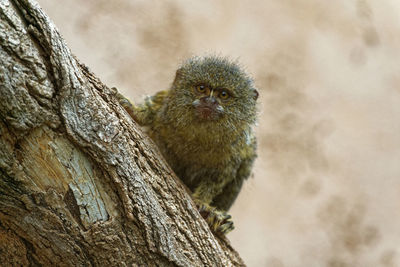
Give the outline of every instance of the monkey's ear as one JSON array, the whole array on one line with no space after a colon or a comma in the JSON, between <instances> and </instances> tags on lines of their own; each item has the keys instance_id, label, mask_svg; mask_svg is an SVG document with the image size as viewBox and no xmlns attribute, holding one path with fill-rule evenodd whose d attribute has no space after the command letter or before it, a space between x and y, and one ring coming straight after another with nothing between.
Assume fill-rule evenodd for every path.
<instances>
[{"instance_id":1,"label":"monkey's ear","mask_svg":"<svg viewBox=\"0 0 400 267\"><path fill-rule=\"evenodd\" d=\"M183 73L181 68L179 68L176 72L175 78L173 83L175 84L176 82L182 78Z\"/></svg>"},{"instance_id":2,"label":"monkey's ear","mask_svg":"<svg viewBox=\"0 0 400 267\"><path fill-rule=\"evenodd\" d=\"M258 91L255 89L253 91L253 99L256 100L258 99L259 95Z\"/></svg>"}]
</instances>

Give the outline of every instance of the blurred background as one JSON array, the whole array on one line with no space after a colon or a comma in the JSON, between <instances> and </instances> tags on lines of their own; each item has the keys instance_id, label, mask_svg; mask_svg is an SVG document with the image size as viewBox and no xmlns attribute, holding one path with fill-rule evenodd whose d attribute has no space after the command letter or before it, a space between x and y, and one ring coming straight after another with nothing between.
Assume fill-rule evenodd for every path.
<instances>
[{"instance_id":1,"label":"blurred background","mask_svg":"<svg viewBox=\"0 0 400 267\"><path fill-rule=\"evenodd\" d=\"M169 87L179 64L188 56L214 53L238 59L253 76L260 93L260 115L257 130L259 148L253 176L246 184L231 211L237 228L227 236L249 266L294 267L308 266L351 267L400 266L400 2L396 0L373 1L353 0L286 0L264 1L216 0L194 1L172 0L159 1L97 0L39 0L40 4L56 24L72 50L108 87L115 86L133 101L141 101L144 96Z\"/></svg>"}]
</instances>

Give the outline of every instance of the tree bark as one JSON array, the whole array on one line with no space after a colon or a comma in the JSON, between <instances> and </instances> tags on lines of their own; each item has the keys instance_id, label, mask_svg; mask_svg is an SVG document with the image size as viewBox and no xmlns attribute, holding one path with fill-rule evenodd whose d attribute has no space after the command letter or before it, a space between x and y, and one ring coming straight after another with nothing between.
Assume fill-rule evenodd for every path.
<instances>
[{"instance_id":1,"label":"tree bark","mask_svg":"<svg viewBox=\"0 0 400 267\"><path fill-rule=\"evenodd\" d=\"M162 158L156 147L143 133L118 103L112 91L107 87L73 56L54 25L34 0L0 0L0 261L2 266L28 265L93 266L234 266L244 264L225 237L214 236L200 215L185 188Z\"/></svg>"}]
</instances>

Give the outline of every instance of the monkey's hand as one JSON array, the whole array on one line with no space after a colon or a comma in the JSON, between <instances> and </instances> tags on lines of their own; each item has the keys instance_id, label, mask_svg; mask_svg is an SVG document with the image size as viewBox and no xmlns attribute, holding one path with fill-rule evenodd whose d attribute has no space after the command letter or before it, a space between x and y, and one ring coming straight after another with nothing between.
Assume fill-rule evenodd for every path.
<instances>
[{"instance_id":1,"label":"monkey's hand","mask_svg":"<svg viewBox=\"0 0 400 267\"><path fill-rule=\"evenodd\" d=\"M226 234L234 229L233 220L232 222L231 216L224 211L219 210L195 198L195 202L198 208L199 212L202 216L207 222L213 232L218 233Z\"/></svg>"},{"instance_id":2,"label":"monkey's hand","mask_svg":"<svg viewBox=\"0 0 400 267\"><path fill-rule=\"evenodd\" d=\"M112 89L114 94L117 98L119 102L129 114L139 125L143 126L152 125L155 117L162 105L164 100L168 93L167 91L161 91L150 97L146 98L144 103L139 105L134 104L127 98L118 92L117 88L113 87Z\"/></svg>"}]
</instances>

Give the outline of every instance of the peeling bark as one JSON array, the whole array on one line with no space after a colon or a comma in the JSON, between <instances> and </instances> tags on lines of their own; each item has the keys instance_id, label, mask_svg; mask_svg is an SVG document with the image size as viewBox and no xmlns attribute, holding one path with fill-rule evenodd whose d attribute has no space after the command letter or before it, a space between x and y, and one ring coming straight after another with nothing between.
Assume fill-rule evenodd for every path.
<instances>
[{"instance_id":1,"label":"peeling bark","mask_svg":"<svg viewBox=\"0 0 400 267\"><path fill-rule=\"evenodd\" d=\"M118 103L111 90L107 87L73 56L54 25L34 0L0 0L0 261L3 265L122 266L174 265L181 266L232 266L243 265L242 261L226 239L212 234L184 187L164 161L155 147Z\"/></svg>"}]
</instances>

